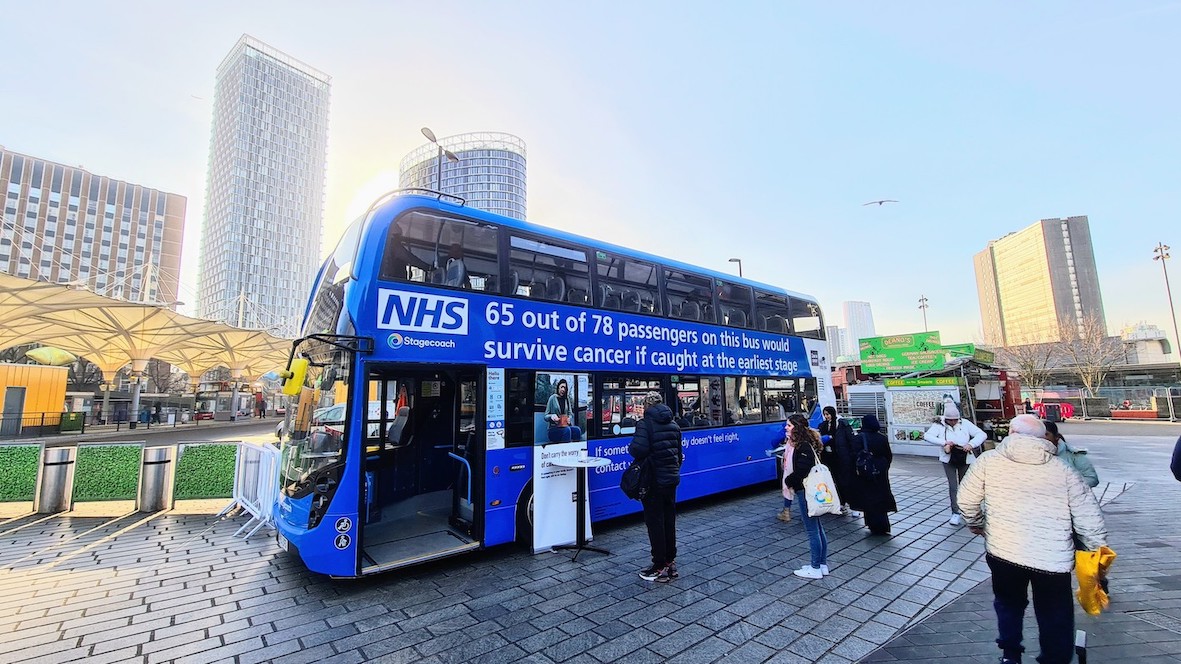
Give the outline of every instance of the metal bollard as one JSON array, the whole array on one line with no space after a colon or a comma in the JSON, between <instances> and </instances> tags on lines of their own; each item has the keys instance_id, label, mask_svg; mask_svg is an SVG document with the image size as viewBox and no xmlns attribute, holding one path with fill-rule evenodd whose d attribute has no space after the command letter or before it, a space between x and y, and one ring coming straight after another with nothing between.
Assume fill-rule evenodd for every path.
<instances>
[{"instance_id":1,"label":"metal bollard","mask_svg":"<svg viewBox=\"0 0 1181 664\"><path fill-rule=\"evenodd\" d=\"M144 447L140 487L137 503L139 512L153 512L169 509L173 506L172 475L175 447L171 446Z\"/></svg>"},{"instance_id":2,"label":"metal bollard","mask_svg":"<svg viewBox=\"0 0 1181 664\"><path fill-rule=\"evenodd\" d=\"M73 479L77 447L71 446L59 447L45 448L43 452L41 473L35 498L34 509L36 513L50 514L71 510Z\"/></svg>"}]
</instances>

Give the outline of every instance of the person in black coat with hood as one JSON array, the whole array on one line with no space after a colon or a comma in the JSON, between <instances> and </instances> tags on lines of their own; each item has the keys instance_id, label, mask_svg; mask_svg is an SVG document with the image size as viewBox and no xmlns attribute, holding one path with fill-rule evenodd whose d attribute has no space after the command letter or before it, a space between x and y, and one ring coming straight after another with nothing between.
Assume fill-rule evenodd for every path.
<instances>
[{"instance_id":1,"label":"person in black coat with hood","mask_svg":"<svg viewBox=\"0 0 1181 664\"><path fill-rule=\"evenodd\" d=\"M680 480L680 469L683 458L681 429L674 421L671 409L663 403L662 394L649 391L644 400L645 407L643 417L637 425L628 451L638 464L647 460L650 485L642 502L645 522L651 546L652 565L639 573L642 579L666 583L678 576L675 560L677 555L675 524L676 489Z\"/></svg>"},{"instance_id":2,"label":"person in black coat with hood","mask_svg":"<svg viewBox=\"0 0 1181 664\"><path fill-rule=\"evenodd\" d=\"M866 448L871 453L877 474L866 475L857 473L855 460L852 480L854 489L851 493L850 503L854 508L863 511L865 523L873 535L889 535L891 527L887 512L897 511L897 505L891 489L888 472L892 462L892 453L887 436L881 433L880 423L875 415L870 414L862 417L862 428L860 434L853 438L853 448L858 454Z\"/></svg>"},{"instance_id":3,"label":"person in black coat with hood","mask_svg":"<svg viewBox=\"0 0 1181 664\"><path fill-rule=\"evenodd\" d=\"M854 432L848 423L840 420L834 407L825 405L823 412L824 421L819 425L819 431L822 437L823 449L822 460L832 473L838 493L842 500L842 513L855 518L861 516L855 509L849 507L853 502L850 495L855 491L854 476L856 453L854 446Z\"/></svg>"}]
</instances>

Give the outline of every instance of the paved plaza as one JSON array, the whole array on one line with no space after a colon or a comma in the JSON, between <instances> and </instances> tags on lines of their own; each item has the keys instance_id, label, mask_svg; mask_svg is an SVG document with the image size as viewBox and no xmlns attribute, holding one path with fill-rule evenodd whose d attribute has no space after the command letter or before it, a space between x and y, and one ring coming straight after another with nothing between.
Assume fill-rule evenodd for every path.
<instances>
[{"instance_id":1,"label":"paved plaza","mask_svg":"<svg viewBox=\"0 0 1181 664\"><path fill-rule=\"evenodd\" d=\"M647 563L646 536L637 516L599 526L595 542L613 554L533 555L511 546L376 577L346 582L311 574L262 535L245 542L232 536L244 518L219 520L209 514L130 514L121 518L27 515L0 523L0 589L7 600L0 608L0 661L85 662L711 662L996 661L991 603L981 539L946 523L947 501L943 473L933 459L898 458L892 477L901 512L892 516L893 538L870 537L858 519L827 517L832 575L820 581L805 581L790 574L807 560L807 541L798 520L786 525L774 519L782 500L773 486L766 486L688 504L679 515L681 578L668 585L645 583L635 573ZM1181 599L1181 527L1166 504L1177 506L1181 485L1152 476L1125 489L1140 463L1156 465L1177 433L1133 440L1144 448L1130 456L1123 441L1096 436L1096 464L1112 485L1104 486L1113 546L1120 555L1113 577L1113 612L1079 623L1092 632L1091 662L1119 661L1127 646L1141 648L1139 661L1177 661ZM1038 651L1030 629L1030 658Z\"/></svg>"}]
</instances>

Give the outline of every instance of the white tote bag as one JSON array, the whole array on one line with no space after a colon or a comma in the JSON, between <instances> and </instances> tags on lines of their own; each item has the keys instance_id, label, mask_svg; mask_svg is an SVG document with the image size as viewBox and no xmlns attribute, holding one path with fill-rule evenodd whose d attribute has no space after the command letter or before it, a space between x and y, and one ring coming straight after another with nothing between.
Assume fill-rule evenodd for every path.
<instances>
[{"instance_id":1,"label":"white tote bag","mask_svg":"<svg viewBox=\"0 0 1181 664\"><path fill-rule=\"evenodd\" d=\"M805 493L808 509L808 516L815 517L825 514L841 514L841 504L832 475L827 467L819 462L812 469L804 481Z\"/></svg>"}]
</instances>

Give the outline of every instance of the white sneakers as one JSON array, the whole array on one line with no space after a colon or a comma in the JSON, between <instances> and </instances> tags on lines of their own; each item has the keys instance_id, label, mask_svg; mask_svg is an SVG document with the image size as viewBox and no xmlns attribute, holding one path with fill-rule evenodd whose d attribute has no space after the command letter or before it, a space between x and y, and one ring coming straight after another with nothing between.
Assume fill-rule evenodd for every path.
<instances>
[{"instance_id":1,"label":"white sneakers","mask_svg":"<svg viewBox=\"0 0 1181 664\"><path fill-rule=\"evenodd\" d=\"M819 568L813 567L809 565L794 571L794 575L808 579L820 579L824 576L823 567Z\"/></svg>"},{"instance_id":2,"label":"white sneakers","mask_svg":"<svg viewBox=\"0 0 1181 664\"><path fill-rule=\"evenodd\" d=\"M962 517L958 514L953 514L950 518L948 522L951 525L955 525L957 526L962 524Z\"/></svg>"},{"instance_id":3,"label":"white sneakers","mask_svg":"<svg viewBox=\"0 0 1181 664\"><path fill-rule=\"evenodd\" d=\"M829 568L826 564L822 564L821 566L820 564L820 570L823 576L828 576L830 573Z\"/></svg>"},{"instance_id":4,"label":"white sneakers","mask_svg":"<svg viewBox=\"0 0 1181 664\"><path fill-rule=\"evenodd\" d=\"M863 518L863 513L859 511L850 509L848 516L854 518Z\"/></svg>"}]
</instances>

